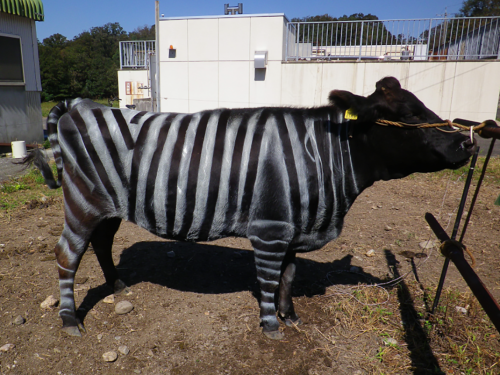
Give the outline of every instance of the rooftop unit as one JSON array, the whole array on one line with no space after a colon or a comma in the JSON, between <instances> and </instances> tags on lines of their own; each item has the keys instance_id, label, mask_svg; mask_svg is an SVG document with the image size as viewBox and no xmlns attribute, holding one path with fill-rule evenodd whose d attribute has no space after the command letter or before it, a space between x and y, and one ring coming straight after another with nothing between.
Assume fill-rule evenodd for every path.
<instances>
[{"instance_id":1,"label":"rooftop unit","mask_svg":"<svg viewBox=\"0 0 500 375\"><path fill-rule=\"evenodd\" d=\"M120 49L120 69L148 69L150 56L154 54L156 50L154 40L148 40L144 41L121 41L119 45Z\"/></svg>"}]
</instances>

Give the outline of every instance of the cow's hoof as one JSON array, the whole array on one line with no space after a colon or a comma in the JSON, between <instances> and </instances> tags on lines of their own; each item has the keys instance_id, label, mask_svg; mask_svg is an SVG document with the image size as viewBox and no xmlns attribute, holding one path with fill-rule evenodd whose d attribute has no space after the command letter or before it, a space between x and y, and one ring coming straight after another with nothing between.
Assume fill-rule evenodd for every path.
<instances>
[{"instance_id":1,"label":"cow's hoof","mask_svg":"<svg viewBox=\"0 0 500 375\"><path fill-rule=\"evenodd\" d=\"M84 323L82 323L79 321L77 321L79 331L85 333L86 333L86 330L83 324Z\"/></svg>"},{"instance_id":2,"label":"cow's hoof","mask_svg":"<svg viewBox=\"0 0 500 375\"><path fill-rule=\"evenodd\" d=\"M114 294L117 295L129 295L133 293L131 291L122 280L119 279L115 281L114 286Z\"/></svg>"},{"instance_id":3,"label":"cow's hoof","mask_svg":"<svg viewBox=\"0 0 500 375\"><path fill-rule=\"evenodd\" d=\"M79 337L83 336L82 335L78 326L66 326L68 327L63 327L61 330L70 336Z\"/></svg>"},{"instance_id":4,"label":"cow's hoof","mask_svg":"<svg viewBox=\"0 0 500 375\"><path fill-rule=\"evenodd\" d=\"M290 327L299 326L303 324L302 320L301 319L297 317L296 321L289 318L286 318L285 321L286 326Z\"/></svg>"},{"instance_id":5,"label":"cow's hoof","mask_svg":"<svg viewBox=\"0 0 500 375\"><path fill-rule=\"evenodd\" d=\"M274 331L263 331L264 335L273 340L280 340L284 339L285 335L284 333L278 330Z\"/></svg>"}]
</instances>

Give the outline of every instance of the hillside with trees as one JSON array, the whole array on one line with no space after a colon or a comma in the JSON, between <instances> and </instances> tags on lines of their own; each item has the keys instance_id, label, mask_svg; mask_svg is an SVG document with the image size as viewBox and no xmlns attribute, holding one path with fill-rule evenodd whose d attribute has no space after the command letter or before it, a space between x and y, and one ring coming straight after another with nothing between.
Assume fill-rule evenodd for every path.
<instances>
[{"instance_id":1,"label":"hillside with trees","mask_svg":"<svg viewBox=\"0 0 500 375\"><path fill-rule=\"evenodd\" d=\"M473 17L496 16L500 16L500 0L465 0L457 16L464 17Z\"/></svg>"},{"instance_id":2,"label":"hillside with trees","mask_svg":"<svg viewBox=\"0 0 500 375\"><path fill-rule=\"evenodd\" d=\"M38 43L42 86L42 101L56 101L71 97L106 98L117 95L118 90L117 71L120 67L119 42L126 40L151 40L155 38L154 26L142 26L132 32L128 33L117 23L108 23L102 26L94 27L80 34L71 40L60 34L54 34Z\"/></svg>"}]
</instances>

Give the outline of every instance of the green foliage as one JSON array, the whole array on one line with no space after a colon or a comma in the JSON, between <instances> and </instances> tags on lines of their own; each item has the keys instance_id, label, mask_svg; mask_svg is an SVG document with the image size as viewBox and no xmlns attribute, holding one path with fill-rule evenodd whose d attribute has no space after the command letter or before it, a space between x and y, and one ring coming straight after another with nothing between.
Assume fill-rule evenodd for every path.
<instances>
[{"instance_id":1,"label":"green foliage","mask_svg":"<svg viewBox=\"0 0 500 375\"><path fill-rule=\"evenodd\" d=\"M63 193L61 189L50 190L45 184L45 181L38 169L33 167L22 176L0 183L0 215L2 211L9 211L23 205L27 202L45 197L50 199L53 197L61 197ZM57 175L57 171L55 163L51 163L51 168L54 175Z\"/></svg>"},{"instance_id":2,"label":"green foliage","mask_svg":"<svg viewBox=\"0 0 500 375\"><path fill-rule=\"evenodd\" d=\"M363 13L355 13L349 16L345 15L341 17L333 17L328 14L313 16L309 16L301 18L292 18L291 22L315 22L338 21L345 21L368 20L376 20L380 19L376 16L371 14L364 15Z\"/></svg>"},{"instance_id":3,"label":"green foliage","mask_svg":"<svg viewBox=\"0 0 500 375\"><path fill-rule=\"evenodd\" d=\"M145 25L137 28L132 32L128 33L129 40L154 40L155 38L155 25L149 26Z\"/></svg>"},{"instance_id":4,"label":"green foliage","mask_svg":"<svg viewBox=\"0 0 500 375\"><path fill-rule=\"evenodd\" d=\"M28 186L39 185L43 185L45 184L45 180L42 175L40 171L36 168L32 167L25 175L16 180L20 182L18 183L24 184ZM57 171L55 163L53 164L52 165L52 170L53 174L57 174Z\"/></svg>"},{"instance_id":5,"label":"green foliage","mask_svg":"<svg viewBox=\"0 0 500 375\"><path fill-rule=\"evenodd\" d=\"M365 44L369 41L374 44L416 43L416 39L403 34L399 35L395 35L388 31L383 22L381 22L377 16L370 14L356 13L349 16L345 15L341 17L333 17L327 14L300 18L293 18L292 22L321 22L336 21L336 23L330 26L307 28L301 31L298 25L298 36L299 42L310 43L314 46L321 45L323 32L329 35L335 35L336 39L332 42L337 46L348 45L354 45ZM359 22L353 23L350 21L367 21L362 24ZM333 28L331 30L325 29L329 27ZM350 30L346 32L342 32L342 30Z\"/></svg>"},{"instance_id":6,"label":"green foliage","mask_svg":"<svg viewBox=\"0 0 500 375\"><path fill-rule=\"evenodd\" d=\"M42 116L44 117L48 117L49 114L51 109L58 103L54 101L44 100L46 101L42 101L41 105L42 111Z\"/></svg>"},{"instance_id":7,"label":"green foliage","mask_svg":"<svg viewBox=\"0 0 500 375\"><path fill-rule=\"evenodd\" d=\"M154 26L146 26L140 27L128 34L118 23L108 23L102 26L94 27L76 36L72 41L60 34L55 34L43 40L39 45L40 70L43 90L42 95L42 102L53 101L57 102L67 98L83 97L97 99L102 99L116 96L118 92L118 84L117 71L119 67L119 42L126 40L137 40L154 39Z\"/></svg>"},{"instance_id":8,"label":"green foliage","mask_svg":"<svg viewBox=\"0 0 500 375\"><path fill-rule=\"evenodd\" d=\"M24 182L12 181L7 182L7 183L0 185L0 191L4 193L11 193L16 192L20 190L24 190L29 189L29 186L23 183Z\"/></svg>"},{"instance_id":9,"label":"green foliage","mask_svg":"<svg viewBox=\"0 0 500 375\"><path fill-rule=\"evenodd\" d=\"M465 0L457 16L468 17L472 17L495 16L500 16L500 0Z\"/></svg>"},{"instance_id":10,"label":"green foliage","mask_svg":"<svg viewBox=\"0 0 500 375\"><path fill-rule=\"evenodd\" d=\"M41 103L42 111L42 116L44 117L48 117L48 115L53 107L59 102L55 101L46 101ZM97 103L102 104L108 106L109 106L109 102L108 99L92 99ZM119 101L114 101L113 106L113 107L118 108L119 108ZM83 95L77 95L73 97L80 97Z\"/></svg>"}]
</instances>

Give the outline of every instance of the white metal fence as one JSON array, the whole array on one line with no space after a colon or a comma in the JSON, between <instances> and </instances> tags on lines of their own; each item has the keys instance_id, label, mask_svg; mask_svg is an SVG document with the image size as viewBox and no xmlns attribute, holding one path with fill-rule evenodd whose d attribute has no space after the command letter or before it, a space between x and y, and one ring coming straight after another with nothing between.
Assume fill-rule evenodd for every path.
<instances>
[{"instance_id":1,"label":"white metal fence","mask_svg":"<svg viewBox=\"0 0 500 375\"><path fill-rule=\"evenodd\" d=\"M363 59L386 60L457 60L500 59L500 17L480 17L476 18L449 18L384 20L309 22L290 22L287 27L286 42L286 61L311 60L359 60Z\"/></svg>"},{"instance_id":2,"label":"white metal fence","mask_svg":"<svg viewBox=\"0 0 500 375\"><path fill-rule=\"evenodd\" d=\"M120 69L128 68L137 69L146 69L148 66L148 62L149 56L155 52L155 40L148 40L146 41L124 41L120 42Z\"/></svg>"}]
</instances>

